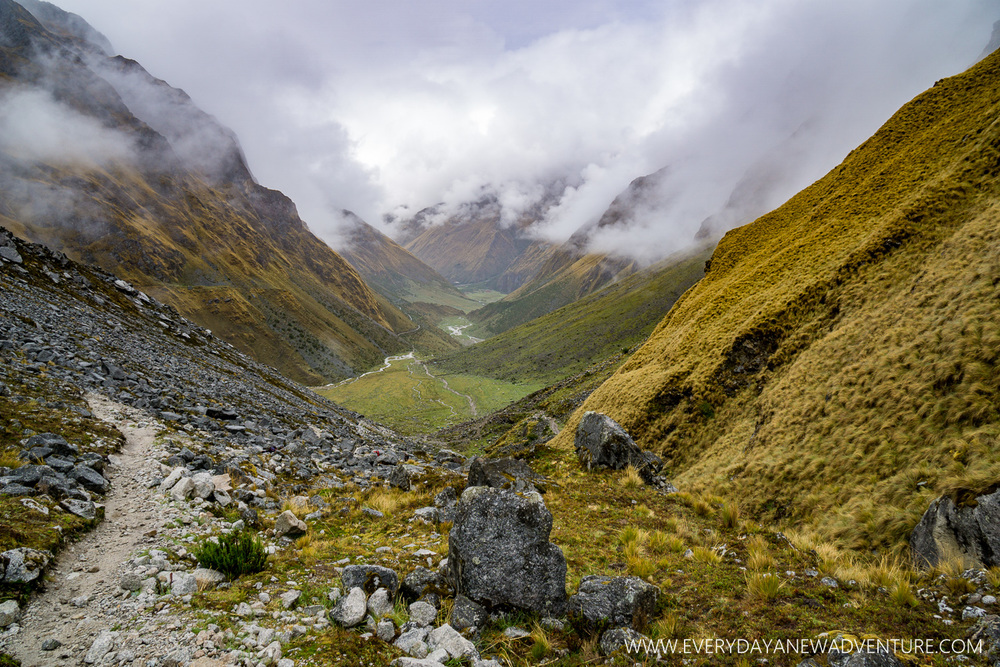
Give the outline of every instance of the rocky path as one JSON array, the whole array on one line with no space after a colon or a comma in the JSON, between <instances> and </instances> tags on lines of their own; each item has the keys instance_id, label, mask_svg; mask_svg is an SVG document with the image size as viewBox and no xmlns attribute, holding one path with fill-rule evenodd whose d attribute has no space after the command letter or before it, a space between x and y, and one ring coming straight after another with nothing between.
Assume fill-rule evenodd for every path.
<instances>
[{"instance_id":1,"label":"rocky path","mask_svg":"<svg viewBox=\"0 0 1000 667\"><path fill-rule=\"evenodd\" d=\"M156 429L146 421L140 411L117 404L104 397L92 394L87 397L93 414L117 427L126 436L126 445L119 455L111 457L111 489L105 498L105 521L81 540L62 552L51 569L45 591L34 599L25 611L13 651L24 667L80 663L101 631L122 624L118 568L137 550L149 542L162 522L162 505L156 502L147 482L156 475L154 440ZM61 645L52 650L53 640Z\"/></svg>"}]
</instances>

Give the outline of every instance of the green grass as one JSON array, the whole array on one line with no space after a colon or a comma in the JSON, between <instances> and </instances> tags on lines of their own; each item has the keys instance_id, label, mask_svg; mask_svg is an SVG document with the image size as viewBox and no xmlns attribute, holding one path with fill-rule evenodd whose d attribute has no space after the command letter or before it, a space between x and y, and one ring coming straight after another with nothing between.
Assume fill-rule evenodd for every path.
<instances>
[{"instance_id":1,"label":"green grass","mask_svg":"<svg viewBox=\"0 0 1000 667\"><path fill-rule=\"evenodd\" d=\"M428 367L416 359L409 358L392 361L388 369L331 387L317 388L318 393L350 409L360 412L405 434L429 433L500 408L538 389L538 385L518 384L464 374L441 372L432 366Z\"/></svg>"},{"instance_id":2,"label":"green grass","mask_svg":"<svg viewBox=\"0 0 1000 667\"><path fill-rule=\"evenodd\" d=\"M473 346L440 358L437 363L448 370L487 376L509 381L523 381L550 384L579 372L644 340L679 296L703 275L704 263L711 250L704 249L694 255L655 266L631 276L571 304Z\"/></svg>"}]
</instances>

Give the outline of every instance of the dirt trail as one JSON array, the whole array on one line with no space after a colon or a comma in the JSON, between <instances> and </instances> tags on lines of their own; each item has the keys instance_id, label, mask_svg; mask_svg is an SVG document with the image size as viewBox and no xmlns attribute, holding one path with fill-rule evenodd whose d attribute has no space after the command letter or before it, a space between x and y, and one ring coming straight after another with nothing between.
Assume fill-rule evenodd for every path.
<instances>
[{"instance_id":1,"label":"dirt trail","mask_svg":"<svg viewBox=\"0 0 1000 667\"><path fill-rule=\"evenodd\" d=\"M97 633L110 628L121 619L106 615L105 608L115 609L117 602L111 598L120 594L118 568L145 542L152 541L143 534L161 527L161 505L153 500L154 490L146 488L149 470L154 466L153 447L156 429L143 421L146 416L141 412L115 403L102 396L88 395L87 399L94 416L111 423L125 435L126 445L118 455L111 457L112 465L110 469L111 488L105 499L105 520L85 537L62 552L50 569L45 591L33 599L25 611L13 651L24 667L42 667L57 664L77 664L85 655ZM56 638L63 646L51 651L41 650L42 642Z\"/></svg>"}]
</instances>

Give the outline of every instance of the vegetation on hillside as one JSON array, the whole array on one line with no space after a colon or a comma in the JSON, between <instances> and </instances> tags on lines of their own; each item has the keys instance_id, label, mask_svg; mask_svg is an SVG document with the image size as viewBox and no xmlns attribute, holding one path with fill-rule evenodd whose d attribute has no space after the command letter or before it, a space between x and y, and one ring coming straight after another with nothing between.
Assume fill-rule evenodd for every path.
<instances>
[{"instance_id":1,"label":"vegetation on hillside","mask_svg":"<svg viewBox=\"0 0 1000 667\"><path fill-rule=\"evenodd\" d=\"M998 479L1000 304L1000 87L1000 53L995 53L966 72L940 82L908 104L834 170L775 211L726 235L715 251L707 275L678 301L644 346L586 402L554 444L563 449L572 447L572 430L583 410L598 410L614 417L646 447L661 452L678 487L740 494L755 517L806 526L856 545L900 545L933 497L962 488L981 489Z\"/></svg>"}]
</instances>

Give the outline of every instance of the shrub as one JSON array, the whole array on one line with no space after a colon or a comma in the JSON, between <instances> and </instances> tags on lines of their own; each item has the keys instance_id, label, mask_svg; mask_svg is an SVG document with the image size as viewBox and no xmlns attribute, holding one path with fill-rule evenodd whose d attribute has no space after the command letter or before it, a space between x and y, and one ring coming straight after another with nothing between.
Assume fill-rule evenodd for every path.
<instances>
[{"instance_id":1,"label":"shrub","mask_svg":"<svg viewBox=\"0 0 1000 667\"><path fill-rule=\"evenodd\" d=\"M221 572L232 580L244 574L251 574L264 570L267 557L264 545L260 538L248 531L241 531L222 536L217 541L207 540L194 550L195 555L201 565Z\"/></svg>"}]
</instances>

